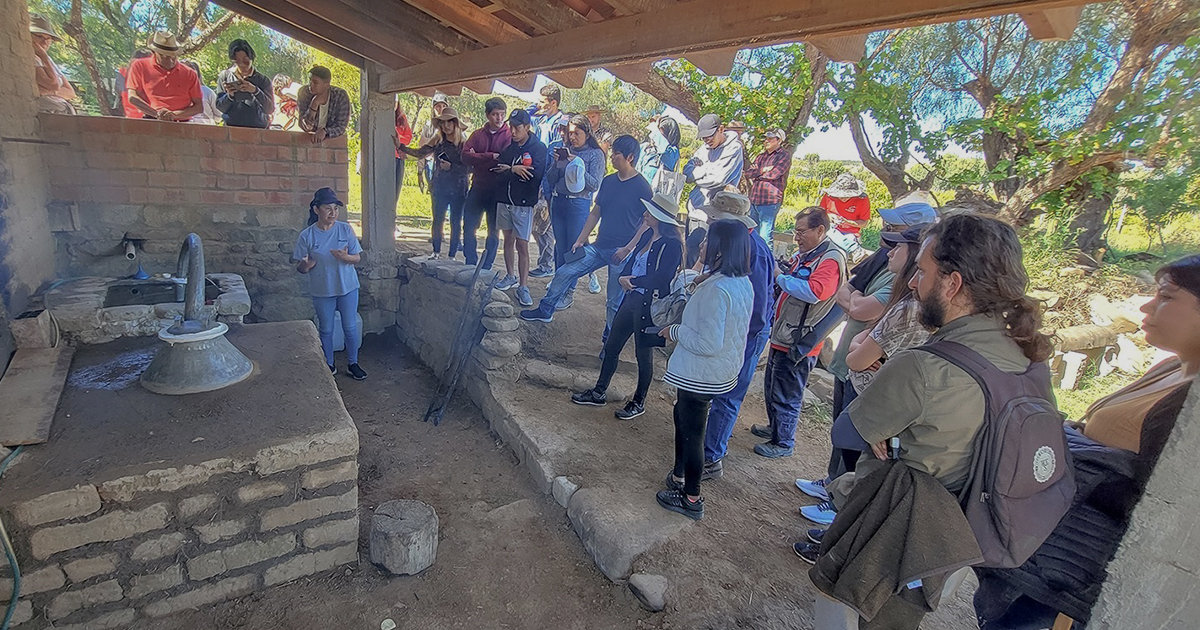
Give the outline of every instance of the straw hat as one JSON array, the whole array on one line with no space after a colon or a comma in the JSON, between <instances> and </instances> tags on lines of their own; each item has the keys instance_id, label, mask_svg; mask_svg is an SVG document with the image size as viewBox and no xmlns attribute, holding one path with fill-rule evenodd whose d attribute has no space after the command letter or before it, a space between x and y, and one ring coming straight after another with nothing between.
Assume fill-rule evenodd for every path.
<instances>
[{"instance_id":1,"label":"straw hat","mask_svg":"<svg viewBox=\"0 0 1200 630\"><path fill-rule=\"evenodd\" d=\"M735 192L721 191L715 194L710 202L700 209L708 215L709 221L732 220L738 221L750 228L756 228L759 224L749 216L751 207L749 199L745 196Z\"/></svg>"},{"instance_id":2,"label":"straw hat","mask_svg":"<svg viewBox=\"0 0 1200 630\"><path fill-rule=\"evenodd\" d=\"M178 56L180 53L180 48L175 36L171 33L166 31L157 31L150 40L149 47L156 52L170 56Z\"/></svg>"},{"instance_id":3,"label":"straw hat","mask_svg":"<svg viewBox=\"0 0 1200 630\"><path fill-rule=\"evenodd\" d=\"M603 114L608 112L608 110L601 107L601 106L593 104L588 106L582 113L586 115L586 114L590 113Z\"/></svg>"},{"instance_id":4,"label":"straw hat","mask_svg":"<svg viewBox=\"0 0 1200 630\"><path fill-rule=\"evenodd\" d=\"M662 193L656 193L651 200L642 200L648 212L659 222L681 228L681 224L675 218L679 212L678 204L670 197Z\"/></svg>"},{"instance_id":5,"label":"straw hat","mask_svg":"<svg viewBox=\"0 0 1200 630\"><path fill-rule=\"evenodd\" d=\"M434 119L442 121L454 120L458 122L459 116L456 110L451 107L447 106L440 115L435 116Z\"/></svg>"},{"instance_id":6,"label":"straw hat","mask_svg":"<svg viewBox=\"0 0 1200 630\"><path fill-rule=\"evenodd\" d=\"M824 190L825 194L831 197L842 198L852 198L865 195L865 184L848 173L843 173L838 175L834 182Z\"/></svg>"},{"instance_id":7,"label":"straw hat","mask_svg":"<svg viewBox=\"0 0 1200 630\"><path fill-rule=\"evenodd\" d=\"M41 34L46 35L57 41L61 41L61 37L55 32L53 25L46 16L38 14L30 14L30 32L34 34Z\"/></svg>"}]
</instances>

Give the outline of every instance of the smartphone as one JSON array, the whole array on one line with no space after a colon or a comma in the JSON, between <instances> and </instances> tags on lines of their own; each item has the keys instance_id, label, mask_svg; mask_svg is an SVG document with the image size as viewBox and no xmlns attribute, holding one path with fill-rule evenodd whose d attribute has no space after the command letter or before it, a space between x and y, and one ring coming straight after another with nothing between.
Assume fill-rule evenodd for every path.
<instances>
[{"instance_id":1,"label":"smartphone","mask_svg":"<svg viewBox=\"0 0 1200 630\"><path fill-rule=\"evenodd\" d=\"M570 154L568 149L564 147L557 147L555 150L555 154L557 159L567 159Z\"/></svg>"},{"instance_id":2,"label":"smartphone","mask_svg":"<svg viewBox=\"0 0 1200 630\"><path fill-rule=\"evenodd\" d=\"M643 332L650 335L657 335L666 327L656 326L650 326L643 329Z\"/></svg>"},{"instance_id":3,"label":"smartphone","mask_svg":"<svg viewBox=\"0 0 1200 630\"><path fill-rule=\"evenodd\" d=\"M437 159L448 162L450 161L446 153L444 152L443 152L438 154Z\"/></svg>"}]
</instances>

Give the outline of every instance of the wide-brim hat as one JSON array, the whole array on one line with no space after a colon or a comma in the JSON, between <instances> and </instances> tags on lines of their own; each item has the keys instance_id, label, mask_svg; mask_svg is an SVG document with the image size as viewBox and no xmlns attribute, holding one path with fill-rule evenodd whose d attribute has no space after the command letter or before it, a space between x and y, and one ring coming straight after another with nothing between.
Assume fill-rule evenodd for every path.
<instances>
[{"instance_id":1,"label":"wide-brim hat","mask_svg":"<svg viewBox=\"0 0 1200 630\"><path fill-rule=\"evenodd\" d=\"M456 110L451 107L447 106L441 113L433 118L437 120L444 121L452 120L459 121L459 116Z\"/></svg>"},{"instance_id":2,"label":"wide-brim hat","mask_svg":"<svg viewBox=\"0 0 1200 630\"><path fill-rule=\"evenodd\" d=\"M432 104L441 103L448 103L448 98L446 94L440 92L436 92L432 98Z\"/></svg>"},{"instance_id":3,"label":"wide-brim hat","mask_svg":"<svg viewBox=\"0 0 1200 630\"><path fill-rule=\"evenodd\" d=\"M331 188L327 187L322 187L316 191L310 204L310 208L331 203L341 206L345 205Z\"/></svg>"},{"instance_id":4,"label":"wide-brim hat","mask_svg":"<svg viewBox=\"0 0 1200 630\"><path fill-rule=\"evenodd\" d=\"M592 113L603 114L609 111L598 105L590 105L581 113L585 114Z\"/></svg>"},{"instance_id":5,"label":"wide-brim hat","mask_svg":"<svg viewBox=\"0 0 1200 630\"><path fill-rule=\"evenodd\" d=\"M675 217L679 214L678 204L668 196L662 193L656 193L651 200L642 199L643 203L649 213L659 222L677 227L682 227Z\"/></svg>"},{"instance_id":6,"label":"wide-brim hat","mask_svg":"<svg viewBox=\"0 0 1200 630\"><path fill-rule=\"evenodd\" d=\"M50 20L46 16L39 14L30 14L30 32L36 34L41 34L46 35L57 41L61 41L62 38L55 32L54 27Z\"/></svg>"},{"instance_id":7,"label":"wide-brim hat","mask_svg":"<svg viewBox=\"0 0 1200 630\"><path fill-rule=\"evenodd\" d=\"M750 228L755 228L759 225L753 218L749 216L751 203L747 197L739 193L725 191L721 191L716 193L708 203L699 209L707 215L710 222L725 220L732 220L740 222Z\"/></svg>"},{"instance_id":8,"label":"wide-brim hat","mask_svg":"<svg viewBox=\"0 0 1200 630\"><path fill-rule=\"evenodd\" d=\"M725 125L725 129L728 131L742 132L747 130L747 126L743 121L733 120Z\"/></svg>"},{"instance_id":9,"label":"wide-brim hat","mask_svg":"<svg viewBox=\"0 0 1200 630\"><path fill-rule=\"evenodd\" d=\"M884 232L880 234L880 238L881 242L893 247L901 243L920 245L923 232L933 223L921 223L912 225L900 232Z\"/></svg>"},{"instance_id":10,"label":"wide-brim hat","mask_svg":"<svg viewBox=\"0 0 1200 630\"><path fill-rule=\"evenodd\" d=\"M823 191L827 196L842 198L850 198L863 196L866 192L864 183L848 173L841 173L832 184Z\"/></svg>"},{"instance_id":11,"label":"wide-brim hat","mask_svg":"<svg viewBox=\"0 0 1200 630\"><path fill-rule=\"evenodd\" d=\"M172 33L165 31L157 31L152 37L149 43L149 47L153 50L162 54L173 56L178 56L180 53L180 48L177 39Z\"/></svg>"},{"instance_id":12,"label":"wide-brim hat","mask_svg":"<svg viewBox=\"0 0 1200 630\"><path fill-rule=\"evenodd\" d=\"M893 208L881 208L876 211L885 223L893 225L912 225L936 222L938 218L937 211L927 203L921 202L915 202L897 206Z\"/></svg>"}]
</instances>

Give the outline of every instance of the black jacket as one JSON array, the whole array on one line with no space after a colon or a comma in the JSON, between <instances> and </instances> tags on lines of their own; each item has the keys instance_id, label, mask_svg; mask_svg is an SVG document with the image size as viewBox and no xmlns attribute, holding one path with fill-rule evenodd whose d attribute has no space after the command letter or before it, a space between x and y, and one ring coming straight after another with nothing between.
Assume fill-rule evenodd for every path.
<instances>
[{"instance_id":1,"label":"black jacket","mask_svg":"<svg viewBox=\"0 0 1200 630\"><path fill-rule=\"evenodd\" d=\"M218 96L216 105L226 126L260 128L265 129L269 127L271 115L275 108L273 89L270 79L256 70L246 79L259 90L256 94L237 92L232 96L224 91L224 83L237 81L236 75L231 68L219 73L217 89Z\"/></svg>"},{"instance_id":2,"label":"black jacket","mask_svg":"<svg viewBox=\"0 0 1200 630\"><path fill-rule=\"evenodd\" d=\"M640 331L654 325L650 313L650 303L657 297L666 297L670 292L670 284L679 269L683 254L683 242L677 237L661 236L649 244L646 274L631 278L630 282L636 287L645 289L645 293L634 291L627 291L621 307L636 308L641 309L641 320L638 329L639 340L643 346L660 347L665 345L665 339L657 335L650 335ZM620 276L632 276L635 260L653 234L648 230L643 236L626 262Z\"/></svg>"},{"instance_id":3,"label":"black jacket","mask_svg":"<svg viewBox=\"0 0 1200 630\"><path fill-rule=\"evenodd\" d=\"M528 180L523 180L510 170L499 173L496 199L496 203L504 203L515 206L532 207L538 200L541 183L545 173L547 162L547 149L536 136L531 133L524 145L519 145L514 141L500 153L497 162L511 166L525 164L533 168L533 176ZM532 162L525 160L527 155Z\"/></svg>"}]
</instances>

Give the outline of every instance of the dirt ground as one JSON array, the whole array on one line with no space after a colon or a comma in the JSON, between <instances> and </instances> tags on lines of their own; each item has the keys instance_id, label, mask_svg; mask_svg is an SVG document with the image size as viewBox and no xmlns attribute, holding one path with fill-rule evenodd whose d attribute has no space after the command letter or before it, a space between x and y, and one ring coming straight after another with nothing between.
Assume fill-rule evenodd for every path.
<instances>
[{"instance_id":1,"label":"dirt ground","mask_svg":"<svg viewBox=\"0 0 1200 630\"><path fill-rule=\"evenodd\" d=\"M398 627L427 630L513 628L626 629L640 627L652 618L624 588L613 584L597 571L572 530L563 510L535 488L525 469L519 468L507 447L497 442L477 409L462 397L457 397L439 428L420 421L436 384L432 376L392 334L367 337L360 360L371 376L362 383L338 376L345 404L360 430L360 564L356 567L312 577L220 605L134 626L140 630L251 629L377 629L385 618L394 620ZM368 561L367 542L372 507L398 497L427 501L437 511L441 530L436 564L415 577L388 577Z\"/></svg>"}]
</instances>

